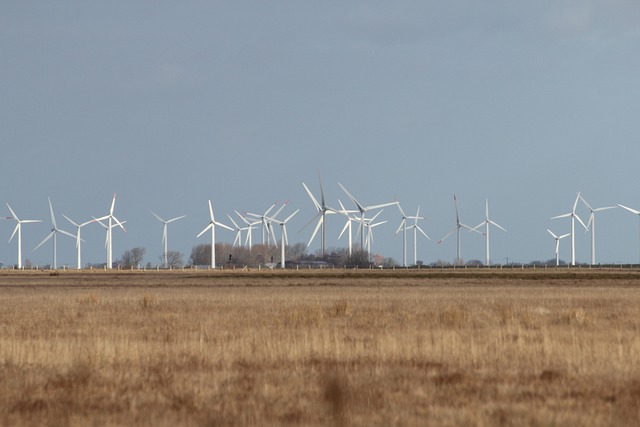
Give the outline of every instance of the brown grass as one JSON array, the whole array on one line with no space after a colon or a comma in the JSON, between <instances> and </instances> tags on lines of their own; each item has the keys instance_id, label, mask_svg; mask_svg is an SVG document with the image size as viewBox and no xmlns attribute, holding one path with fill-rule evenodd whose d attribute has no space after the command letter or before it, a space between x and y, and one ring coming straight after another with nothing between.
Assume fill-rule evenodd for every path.
<instances>
[{"instance_id":1,"label":"brown grass","mask_svg":"<svg viewBox=\"0 0 640 427\"><path fill-rule=\"evenodd\" d=\"M363 425L584 426L637 425L640 420L640 272L563 272L370 272L336 271L314 272L148 272L144 273L64 272L52 277L47 273L10 272L0 275L0 418L2 425L189 425Z\"/></svg>"}]
</instances>

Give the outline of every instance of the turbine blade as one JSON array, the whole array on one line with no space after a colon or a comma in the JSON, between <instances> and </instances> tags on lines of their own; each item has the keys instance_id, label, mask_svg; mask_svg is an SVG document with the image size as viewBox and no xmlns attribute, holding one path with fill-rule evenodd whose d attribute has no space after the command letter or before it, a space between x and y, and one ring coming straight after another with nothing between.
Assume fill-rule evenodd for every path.
<instances>
[{"instance_id":1,"label":"turbine blade","mask_svg":"<svg viewBox=\"0 0 640 427\"><path fill-rule=\"evenodd\" d=\"M80 225L76 223L67 216L64 214L63 213L63 217L65 217L70 223L76 227L80 227Z\"/></svg>"},{"instance_id":2,"label":"turbine blade","mask_svg":"<svg viewBox=\"0 0 640 427\"><path fill-rule=\"evenodd\" d=\"M310 246L317 233L321 226L324 218L321 216L320 215L320 219L317 224L314 230L308 243L307 248Z\"/></svg>"},{"instance_id":3,"label":"turbine blade","mask_svg":"<svg viewBox=\"0 0 640 427\"><path fill-rule=\"evenodd\" d=\"M437 244L441 244L443 242L455 232L458 230L458 227L456 226L448 233L442 238L437 242Z\"/></svg>"},{"instance_id":4,"label":"turbine blade","mask_svg":"<svg viewBox=\"0 0 640 427\"><path fill-rule=\"evenodd\" d=\"M55 233L55 231L52 231L31 251L33 251L37 250L40 247L52 237Z\"/></svg>"},{"instance_id":5,"label":"turbine blade","mask_svg":"<svg viewBox=\"0 0 640 427\"><path fill-rule=\"evenodd\" d=\"M181 215L181 216L173 218L165 222L170 223L186 217L186 215Z\"/></svg>"},{"instance_id":6,"label":"turbine blade","mask_svg":"<svg viewBox=\"0 0 640 427\"><path fill-rule=\"evenodd\" d=\"M114 194L110 210L110 214L112 215L113 214L116 198L116 194L114 191Z\"/></svg>"},{"instance_id":7,"label":"turbine blade","mask_svg":"<svg viewBox=\"0 0 640 427\"><path fill-rule=\"evenodd\" d=\"M150 211L153 216L157 218L160 222L165 223L167 222L155 213L152 211Z\"/></svg>"},{"instance_id":8,"label":"turbine blade","mask_svg":"<svg viewBox=\"0 0 640 427\"><path fill-rule=\"evenodd\" d=\"M54 229L57 229L57 227L54 213L50 197L48 199L49 203L51 219L52 223Z\"/></svg>"},{"instance_id":9,"label":"turbine blade","mask_svg":"<svg viewBox=\"0 0 640 427\"><path fill-rule=\"evenodd\" d=\"M640 215L640 211L633 209L629 207L625 206L621 204L618 204L618 206L622 207L624 209L633 213L637 215Z\"/></svg>"},{"instance_id":10,"label":"turbine blade","mask_svg":"<svg viewBox=\"0 0 640 427\"><path fill-rule=\"evenodd\" d=\"M321 212L322 208L304 182L302 184L317 210Z\"/></svg>"},{"instance_id":11,"label":"turbine blade","mask_svg":"<svg viewBox=\"0 0 640 427\"><path fill-rule=\"evenodd\" d=\"M209 223L196 237L199 237L207 231L213 226L213 223Z\"/></svg>"}]
</instances>

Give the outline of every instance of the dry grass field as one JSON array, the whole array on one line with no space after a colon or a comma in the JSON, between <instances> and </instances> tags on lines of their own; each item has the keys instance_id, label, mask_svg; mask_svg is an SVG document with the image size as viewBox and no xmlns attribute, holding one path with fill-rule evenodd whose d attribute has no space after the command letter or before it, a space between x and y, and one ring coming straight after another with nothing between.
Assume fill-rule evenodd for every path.
<instances>
[{"instance_id":1,"label":"dry grass field","mask_svg":"<svg viewBox=\"0 0 640 427\"><path fill-rule=\"evenodd\" d=\"M339 271L327 270L316 272L223 272L219 271L133 272L0 272L0 422L4 425L113 426L117 425L160 426L404 425L413 426L583 426L638 425L640 421L640 271Z\"/></svg>"}]
</instances>

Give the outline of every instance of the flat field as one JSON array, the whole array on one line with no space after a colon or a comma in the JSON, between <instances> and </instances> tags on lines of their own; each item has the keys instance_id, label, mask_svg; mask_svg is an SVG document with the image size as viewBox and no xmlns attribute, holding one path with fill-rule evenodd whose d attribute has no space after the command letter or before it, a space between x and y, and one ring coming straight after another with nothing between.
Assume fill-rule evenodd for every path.
<instances>
[{"instance_id":1,"label":"flat field","mask_svg":"<svg viewBox=\"0 0 640 427\"><path fill-rule=\"evenodd\" d=\"M13 426L30 425L243 426L322 425L495 426L589 426L638 425L640 421L640 272L586 270L470 271L361 271L308 271L40 272L0 272L0 424Z\"/></svg>"}]
</instances>

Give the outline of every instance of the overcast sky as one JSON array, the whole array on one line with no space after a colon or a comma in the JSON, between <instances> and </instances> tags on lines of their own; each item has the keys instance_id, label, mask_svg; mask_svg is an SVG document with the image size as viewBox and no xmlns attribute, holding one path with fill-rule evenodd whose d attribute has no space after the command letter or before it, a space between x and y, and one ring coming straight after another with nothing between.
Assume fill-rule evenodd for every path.
<instances>
[{"instance_id":1,"label":"overcast sky","mask_svg":"<svg viewBox=\"0 0 640 427\"><path fill-rule=\"evenodd\" d=\"M489 197L491 218L509 231L492 231L491 249L493 262L546 260L554 257L554 242L545 229L561 234L569 233L570 221L549 219L570 210L578 190L594 208L622 203L640 210L640 192L637 179L640 148L640 3L636 1L548 1L485 1L309 2L305 1L163 2L158 1L68 2L6 2L0 15L0 159L2 216L9 215L6 201L22 219L44 219L44 224L26 224L23 229L23 257L41 265L51 263L50 245L31 251L50 230L47 196L52 198L59 225L73 232L61 213L81 222L107 213L114 192L118 192L115 215L127 222L127 233L114 232L114 259L133 246L145 246L151 263L160 261L162 226L148 211L167 217L189 215L169 228L170 248L189 256L192 246L209 240L195 235L208 224L208 198L220 220L233 211L263 211L275 201L290 200L284 215L302 209L289 226L290 242L307 242L313 228L297 232L316 212L301 183L319 193L317 170L321 172L329 204L348 203L338 181L366 205L399 200L408 214L420 207L427 220L420 224L433 240L419 240L419 256L425 263L456 258L455 238L436 244L456 223L452 195L457 194L462 222L474 227L484 219L484 200ZM598 213L598 262L639 262L639 219L620 208ZM375 229L374 252L402 260L402 238L394 235L401 218L395 206L380 214L390 222ZM104 231L97 226L83 230L85 262L104 262ZM0 263L16 263L18 242L7 243L15 224L0 221ZM483 236L464 233L461 252L464 259L484 259ZM58 242L58 264L75 264L74 240L62 236ZM590 237L582 231L576 234L577 262L589 262ZM347 245L336 239L344 221L334 216L328 220L328 247ZM568 238L561 243L561 258L570 260ZM217 240L233 242L233 232L219 231ZM577 212L587 222L589 212L580 204ZM319 249L319 239L309 250Z\"/></svg>"}]
</instances>

